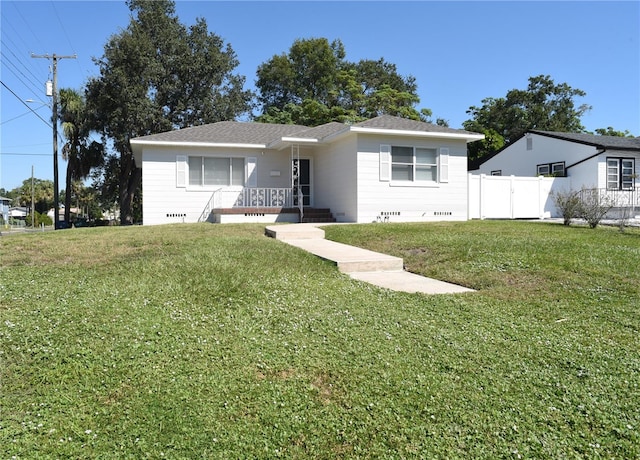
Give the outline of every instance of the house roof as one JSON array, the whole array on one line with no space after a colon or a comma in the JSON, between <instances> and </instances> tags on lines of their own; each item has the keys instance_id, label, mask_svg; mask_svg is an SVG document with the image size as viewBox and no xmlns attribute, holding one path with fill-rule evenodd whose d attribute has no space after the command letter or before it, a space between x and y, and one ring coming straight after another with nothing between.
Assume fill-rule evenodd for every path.
<instances>
[{"instance_id":1,"label":"house roof","mask_svg":"<svg viewBox=\"0 0 640 460\"><path fill-rule=\"evenodd\" d=\"M141 150L143 145L174 145L210 147L216 146L258 148L283 148L291 144L316 144L333 140L337 137L351 133L370 133L392 135L407 135L421 137L455 138L470 142L484 138L482 134L440 126L424 122L385 115L351 125L342 123L332 122L314 127L309 127L298 125L227 121L181 129L132 139L131 144L137 164L141 164Z\"/></svg>"},{"instance_id":2,"label":"house roof","mask_svg":"<svg viewBox=\"0 0 640 460\"><path fill-rule=\"evenodd\" d=\"M640 137L629 137L605 136L582 133L569 133L549 131L530 130L531 133L558 139L592 146L603 149L628 150L636 150L640 151Z\"/></svg>"},{"instance_id":3,"label":"house roof","mask_svg":"<svg viewBox=\"0 0 640 460\"><path fill-rule=\"evenodd\" d=\"M459 129L455 129L430 123L403 118L386 115L382 115L353 125L354 128L375 129L402 131L408 131L430 133L464 134L482 136L479 134Z\"/></svg>"},{"instance_id":4,"label":"house roof","mask_svg":"<svg viewBox=\"0 0 640 460\"><path fill-rule=\"evenodd\" d=\"M256 123L229 121L223 121L215 123L197 126L150 135L136 138L132 140L136 142L163 143L191 143L214 144L254 144L264 146L278 138L290 136L294 133L309 129L308 127L299 125Z\"/></svg>"},{"instance_id":5,"label":"house roof","mask_svg":"<svg viewBox=\"0 0 640 460\"><path fill-rule=\"evenodd\" d=\"M530 130L521 136L518 141L530 133L575 143L592 146L598 149L603 150L640 151L640 137L630 137L606 136L582 133L573 133L552 131ZM469 166L470 171L479 169L482 164L504 151L514 143L510 143L493 153L478 160L473 161Z\"/></svg>"}]
</instances>

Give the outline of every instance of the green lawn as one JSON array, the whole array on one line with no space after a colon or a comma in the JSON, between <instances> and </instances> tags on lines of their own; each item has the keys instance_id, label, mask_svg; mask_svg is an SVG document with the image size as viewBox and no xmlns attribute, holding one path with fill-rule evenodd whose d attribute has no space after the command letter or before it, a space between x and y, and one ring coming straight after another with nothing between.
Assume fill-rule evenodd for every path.
<instances>
[{"instance_id":1,"label":"green lawn","mask_svg":"<svg viewBox=\"0 0 640 460\"><path fill-rule=\"evenodd\" d=\"M202 225L83 229L0 237L0 458L611 458L640 458L640 231L605 228L590 229L542 223L474 222L428 224L379 224L325 227L328 238L404 257L408 270L478 289L472 294L430 296L391 292L349 279L329 263L263 235L263 225Z\"/></svg>"}]
</instances>

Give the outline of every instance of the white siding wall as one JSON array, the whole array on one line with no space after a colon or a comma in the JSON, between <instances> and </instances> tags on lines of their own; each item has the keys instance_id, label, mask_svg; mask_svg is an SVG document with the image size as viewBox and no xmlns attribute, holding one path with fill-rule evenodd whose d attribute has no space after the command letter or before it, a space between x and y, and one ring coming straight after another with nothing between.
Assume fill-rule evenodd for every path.
<instances>
[{"instance_id":1,"label":"white siding wall","mask_svg":"<svg viewBox=\"0 0 640 460\"><path fill-rule=\"evenodd\" d=\"M537 175L537 165L546 163L565 162L565 166L568 166L590 156L594 155L597 151L595 147L585 145L552 138L531 133L532 143L532 150L527 150L526 136L520 139L492 158L481 165L478 171L473 171L474 174L491 174L492 171L501 170L503 175L527 176L531 177ZM589 162L591 169L595 168L593 162ZM573 175L575 170L570 170L568 174Z\"/></svg>"},{"instance_id":2,"label":"white siding wall","mask_svg":"<svg viewBox=\"0 0 640 460\"><path fill-rule=\"evenodd\" d=\"M318 208L329 208L338 222L357 222L356 160L356 136L351 136L318 150L314 158L314 206Z\"/></svg>"},{"instance_id":3,"label":"white siding wall","mask_svg":"<svg viewBox=\"0 0 640 460\"><path fill-rule=\"evenodd\" d=\"M490 175L492 171L500 170L503 176L523 176L534 177L537 173L537 164L563 162L567 168L567 176L571 178L571 188L578 191L582 188L606 188L606 157L613 157L636 158L636 170L640 169L640 155L634 152L609 150L597 155L598 149L595 147L553 138L532 134L532 150L527 150L526 138L522 138L480 166L479 170L471 172L475 174L485 174ZM587 158L589 159L579 164L571 166Z\"/></svg>"},{"instance_id":4,"label":"white siding wall","mask_svg":"<svg viewBox=\"0 0 640 460\"><path fill-rule=\"evenodd\" d=\"M358 139L358 212L356 221L362 223L383 220L394 222L460 220L467 220L467 157L466 142L462 140L430 139L410 137L391 137L359 134ZM440 149L449 148L449 182L430 185L418 185L380 181L380 144L411 146Z\"/></svg>"},{"instance_id":5,"label":"white siding wall","mask_svg":"<svg viewBox=\"0 0 640 460\"><path fill-rule=\"evenodd\" d=\"M218 186L206 187L176 187L177 156L183 155L256 158L257 187L290 187L290 151L284 151L263 150L255 149L223 149L154 147L156 148L145 148L142 155L143 166L142 170L143 182L143 224L150 225L183 222L197 222L215 190L219 188ZM270 171L280 171L280 176L272 175Z\"/></svg>"}]
</instances>

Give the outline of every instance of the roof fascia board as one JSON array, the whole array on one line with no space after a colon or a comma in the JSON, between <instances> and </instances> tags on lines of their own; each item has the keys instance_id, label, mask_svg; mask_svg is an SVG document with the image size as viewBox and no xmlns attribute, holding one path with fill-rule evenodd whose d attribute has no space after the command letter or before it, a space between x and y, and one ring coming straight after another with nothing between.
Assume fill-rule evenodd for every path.
<instances>
[{"instance_id":1,"label":"roof fascia board","mask_svg":"<svg viewBox=\"0 0 640 460\"><path fill-rule=\"evenodd\" d=\"M574 143L591 146L595 147L599 149L614 150L629 151L633 151L637 152L640 151L640 148L636 147L614 146L616 147L611 146L607 147L603 144L595 142L583 141L585 140L572 139L565 137L560 134L554 134L542 132L535 130L531 130L530 133L551 138Z\"/></svg>"},{"instance_id":2,"label":"roof fascia board","mask_svg":"<svg viewBox=\"0 0 640 460\"><path fill-rule=\"evenodd\" d=\"M319 140L315 138L302 138L286 137L282 137L266 145L265 148L280 150L284 149L291 144L306 144L311 145L318 144Z\"/></svg>"},{"instance_id":3,"label":"roof fascia board","mask_svg":"<svg viewBox=\"0 0 640 460\"><path fill-rule=\"evenodd\" d=\"M440 138L457 139L463 139L469 142L485 139L484 134L467 134L455 133L433 132L406 130L398 130L377 128L355 127L351 127L351 132L366 134L375 134L418 137Z\"/></svg>"},{"instance_id":4,"label":"roof fascia board","mask_svg":"<svg viewBox=\"0 0 640 460\"><path fill-rule=\"evenodd\" d=\"M240 148L263 149L267 148L267 144L256 144L234 143L222 143L200 142L169 141L146 141L133 139L129 142L133 145L145 146L180 147L198 147L231 148Z\"/></svg>"},{"instance_id":5,"label":"roof fascia board","mask_svg":"<svg viewBox=\"0 0 640 460\"><path fill-rule=\"evenodd\" d=\"M555 139L568 142L591 146L602 149L605 148L603 145L597 143L581 140L568 138L564 136L556 134L548 133L535 130L531 130L527 132L529 133L541 136Z\"/></svg>"}]
</instances>

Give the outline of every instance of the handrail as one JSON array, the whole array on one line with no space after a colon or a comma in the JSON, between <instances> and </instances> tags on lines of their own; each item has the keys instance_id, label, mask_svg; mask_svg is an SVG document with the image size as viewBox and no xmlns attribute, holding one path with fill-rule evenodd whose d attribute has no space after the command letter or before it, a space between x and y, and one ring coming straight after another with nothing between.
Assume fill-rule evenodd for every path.
<instances>
[{"instance_id":1,"label":"handrail","mask_svg":"<svg viewBox=\"0 0 640 460\"><path fill-rule=\"evenodd\" d=\"M596 197L602 200L607 200L612 206L622 208L640 206L640 195L636 189L626 190L612 190L604 188L585 188L580 191L581 196L585 194L592 194L597 193Z\"/></svg>"},{"instance_id":2,"label":"handrail","mask_svg":"<svg viewBox=\"0 0 640 460\"><path fill-rule=\"evenodd\" d=\"M216 189L212 194L205 207L198 220L198 222L205 222L208 220L212 210L216 208L215 203L216 205L217 195L222 189Z\"/></svg>"}]
</instances>

